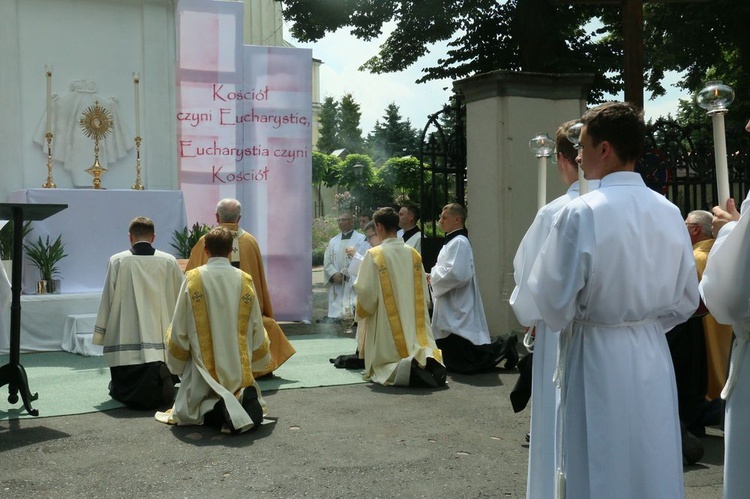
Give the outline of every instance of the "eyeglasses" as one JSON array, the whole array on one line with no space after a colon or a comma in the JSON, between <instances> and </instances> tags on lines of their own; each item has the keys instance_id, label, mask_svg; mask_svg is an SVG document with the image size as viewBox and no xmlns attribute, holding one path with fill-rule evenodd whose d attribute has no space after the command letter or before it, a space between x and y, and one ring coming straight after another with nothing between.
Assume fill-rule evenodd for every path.
<instances>
[{"instance_id":1,"label":"eyeglasses","mask_svg":"<svg viewBox=\"0 0 750 499\"><path fill-rule=\"evenodd\" d=\"M365 238L366 241L369 242L371 238L375 237L378 235L376 234L372 234L370 235L366 235Z\"/></svg>"}]
</instances>

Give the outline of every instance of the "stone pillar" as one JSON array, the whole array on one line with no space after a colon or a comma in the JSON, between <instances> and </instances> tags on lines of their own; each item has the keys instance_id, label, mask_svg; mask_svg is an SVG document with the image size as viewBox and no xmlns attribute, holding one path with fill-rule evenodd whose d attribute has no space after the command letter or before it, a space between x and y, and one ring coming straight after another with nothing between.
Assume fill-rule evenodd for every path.
<instances>
[{"instance_id":1,"label":"stone pillar","mask_svg":"<svg viewBox=\"0 0 750 499\"><path fill-rule=\"evenodd\" d=\"M586 97L593 81L593 75L528 73L507 71L494 71L454 82L454 88L462 93L466 103L468 228L472 244L487 321L492 335L502 335L521 329L508 303L514 285L513 272L513 258L520 241L533 220L537 209L537 160L528 148L528 141L541 131L553 137L558 126L563 122L580 117L586 106ZM547 176L547 202L563 194L566 189L550 160Z\"/></svg>"}]
</instances>

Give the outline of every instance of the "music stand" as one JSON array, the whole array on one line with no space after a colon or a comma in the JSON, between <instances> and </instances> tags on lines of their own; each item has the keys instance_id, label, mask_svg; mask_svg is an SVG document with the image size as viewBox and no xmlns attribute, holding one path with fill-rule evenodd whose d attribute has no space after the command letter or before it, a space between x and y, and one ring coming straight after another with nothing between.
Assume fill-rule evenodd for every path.
<instances>
[{"instance_id":1,"label":"music stand","mask_svg":"<svg viewBox=\"0 0 750 499\"><path fill-rule=\"evenodd\" d=\"M0 218L13 221L13 252L11 289L12 293L10 331L10 350L9 363L0 368L0 387L8 384L9 391L8 402L14 405L18 400L19 391L26 411L33 416L38 416L38 410L32 409L31 402L38 398L38 392L31 395L25 370L20 363L20 342L21 308L20 300L22 281L22 254L23 225L24 221L30 221L43 220L67 208L68 204L0 203Z\"/></svg>"}]
</instances>

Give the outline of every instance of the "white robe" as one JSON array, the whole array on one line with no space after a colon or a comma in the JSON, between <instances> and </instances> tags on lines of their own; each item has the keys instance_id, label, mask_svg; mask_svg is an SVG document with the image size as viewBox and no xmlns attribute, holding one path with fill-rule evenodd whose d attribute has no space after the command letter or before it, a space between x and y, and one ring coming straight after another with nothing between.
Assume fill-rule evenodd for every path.
<instances>
[{"instance_id":1,"label":"white robe","mask_svg":"<svg viewBox=\"0 0 750 499\"><path fill-rule=\"evenodd\" d=\"M647 188L636 172L615 172L602 179L599 189L572 201L562 209L532 269L528 285L542 317L552 331L567 327L560 337L562 386L560 431L567 498L648 499L682 498L684 494L680 432L674 374L665 332L690 317L699 304L696 272L692 248L680 211L665 198Z\"/></svg>"},{"instance_id":2,"label":"white robe","mask_svg":"<svg viewBox=\"0 0 750 499\"><path fill-rule=\"evenodd\" d=\"M92 344L103 345L104 357L110 367L144 364L157 361L165 362L165 339L183 279L182 271L173 256L158 250L152 255L134 255L128 250L115 254L110 258L98 311Z\"/></svg>"},{"instance_id":3,"label":"white robe","mask_svg":"<svg viewBox=\"0 0 750 499\"><path fill-rule=\"evenodd\" d=\"M485 316L479 288L477 281L472 249L468 239L462 234L450 240L440 251L435 265L431 271L430 281L434 305L432 321L433 333L436 339L441 339L453 334L463 337L475 345L489 344L491 340Z\"/></svg>"},{"instance_id":4,"label":"white robe","mask_svg":"<svg viewBox=\"0 0 750 499\"><path fill-rule=\"evenodd\" d=\"M721 395L726 401L724 450L724 499L745 499L750 489L750 475L747 471L747 465L750 460L750 427L748 418L750 413L750 353L747 348L750 337L750 292L747 285L750 280L750 258L747 253L750 246L750 218L747 214L750 202L750 194L742 205L742 216L739 222L726 224L721 230L710 253L700 286L704 302L711 313L719 323L732 325L736 338L733 348L728 381Z\"/></svg>"},{"instance_id":5,"label":"white robe","mask_svg":"<svg viewBox=\"0 0 750 499\"><path fill-rule=\"evenodd\" d=\"M265 332L259 304L251 282L246 293L243 289L243 278L252 280L249 275L233 267L227 258L210 258L207 264L190 271L182 287L172 323L168 343L167 364L172 372L181 375L181 382L171 414L172 421L181 425L202 424L205 414L212 410L219 399L223 399L235 429L242 430L252 426L252 421L239 402L244 387L254 387L265 412L265 405L251 371L263 371L270 361L268 337ZM192 272L200 272L203 292L199 297L191 295L188 287ZM203 301L207 315L206 323L197 325L194 314L197 310L199 314ZM241 312L248 313L249 317L245 330L240 328Z\"/></svg>"},{"instance_id":6,"label":"white robe","mask_svg":"<svg viewBox=\"0 0 750 499\"><path fill-rule=\"evenodd\" d=\"M552 201L540 209L521 242L514 258L514 277L516 285L510 298L510 304L518 320L522 325L535 328L534 355L532 366L531 418L530 431L532 437L529 444L529 459L526 497L530 499L544 499L553 498L555 494L555 431L559 392L553 378L557 360L557 350L559 331L549 330L541 317L527 284L530 273L543 244L550 232L557 213L572 200L580 196L577 180L569 188L565 194Z\"/></svg>"},{"instance_id":7,"label":"white robe","mask_svg":"<svg viewBox=\"0 0 750 499\"><path fill-rule=\"evenodd\" d=\"M354 230L350 239L341 240L342 233L331 238L324 255L324 278L325 284L328 289L328 318L341 318L345 310L353 311L356 301L356 294L353 288L354 279L349 276L348 269L351 259L346 253L345 248L352 245L358 253L364 254L369 246L363 234ZM343 273L346 279L343 283L330 283L330 278L337 272Z\"/></svg>"},{"instance_id":8,"label":"white robe","mask_svg":"<svg viewBox=\"0 0 750 499\"><path fill-rule=\"evenodd\" d=\"M409 239L404 241L407 245L412 247L416 250L421 254L421 235L422 237L421 231L417 231L416 233L412 235Z\"/></svg>"},{"instance_id":9,"label":"white robe","mask_svg":"<svg viewBox=\"0 0 750 499\"><path fill-rule=\"evenodd\" d=\"M430 326L428 310L429 293L425 275L422 268L421 257L417 254L419 286L423 300L418 304L415 283L415 269L413 249L405 244L400 238L388 238L378 247L366 253L355 284L357 295L357 315L365 320L360 323L358 332L364 344L365 373L363 378L385 385L409 386L412 359L425 368L427 358L435 358L439 363L443 358L435 343ZM372 253L379 249L383 254L397 312L391 318L385 302L389 299L381 286L379 271ZM403 344L406 349L405 356L400 355L391 322L395 317L400 323L403 334Z\"/></svg>"}]
</instances>

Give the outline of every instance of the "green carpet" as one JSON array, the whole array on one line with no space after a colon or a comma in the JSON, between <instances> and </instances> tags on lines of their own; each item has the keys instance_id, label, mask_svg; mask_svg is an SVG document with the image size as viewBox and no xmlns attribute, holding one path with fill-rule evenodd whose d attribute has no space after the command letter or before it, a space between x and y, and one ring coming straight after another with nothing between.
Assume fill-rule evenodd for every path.
<instances>
[{"instance_id":1,"label":"green carpet","mask_svg":"<svg viewBox=\"0 0 750 499\"><path fill-rule=\"evenodd\" d=\"M109 370L103 357L85 357L65 352L46 352L21 354L21 363L26 371L31 392L38 393L39 398L30 405L39 411L39 417L46 417L104 411L123 406L108 396ZM339 355L353 353L356 347L354 339L323 335L302 335L288 337L298 352L275 372L275 377L258 381L263 392L269 392L282 389L305 388L363 383L361 371L351 371L334 368L329 359ZM7 400L8 389L7 385L0 388L0 420L30 417L23 408L21 399L15 404L10 404ZM0 355L0 365L8 364L8 355Z\"/></svg>"}]
</instances>

